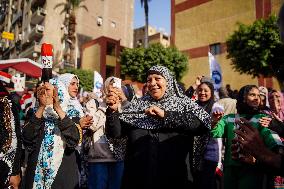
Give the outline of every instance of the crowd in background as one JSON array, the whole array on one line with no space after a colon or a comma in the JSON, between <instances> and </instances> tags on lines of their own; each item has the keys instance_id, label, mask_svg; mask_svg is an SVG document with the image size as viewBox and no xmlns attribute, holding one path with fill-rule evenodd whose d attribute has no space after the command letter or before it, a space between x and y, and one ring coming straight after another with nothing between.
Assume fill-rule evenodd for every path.
<instances>
[{"instance_id":1,"label":"crowd in background","mask_svg":"<svg viewBox=\"0 0 284 189\"><path fill-rule=\"evenodd\" d=\"M196 77L196 82L186 90L175 79L169 70L162 66L155 66L149 69L147 80L144 86L142 98L137 96L132 86L128 84L119 86L115 82L120 79L112 76L106 79L100 93L85 92L83 96L78 96L79 86L79 78L75 75L67 73L51 79L49 83L41 83L35 88L26 90L20 95L13 91L13 84L1 81L1 112L1 184L0 188L10 187L19 188L88 188L100 189L139 188L143 189L158 188L241 188L278 188L284 186L282 175L280 169L261 161L242 146L243 138L236 135L238 129L244 133L244 127L257 130L265 148L276 154L283 153L282 145L284 112L284 103L283 94L279 91L261 86L247 85L241 88L237 93L231 90L229 85L215 90L213 81L209 78L201 76Z\"/></svg>"},{"instance_id":2,"label":"crowd in background","mask_svg":"<svg viewBox=\"0 0 284 189\"><path fill-rule=\"evenodd\" d=\"M63 74L45 83L41 83L33 89L27 90L20 95L13 91L13 85L6 79L0 82L0 188L49 189L71 189L80 188L103 189L187 189L191 188L198 189L239 189L284 188L284 156L283 152L284 122L284 103L283 92L249 84L242 87L239 91L231 89L229 85L224 88L214 89L213 81L208 77L197 76L195 83L186 90L177 81L167 68L157 65L148 70L142 97L137 97L131 85L120 85L116 77L107 78L100 93L91 93L78 97L80 82L77 76L69 73ZM284 12L282 6L279 23L282 35Z\"/></svg>"}]
</instances>

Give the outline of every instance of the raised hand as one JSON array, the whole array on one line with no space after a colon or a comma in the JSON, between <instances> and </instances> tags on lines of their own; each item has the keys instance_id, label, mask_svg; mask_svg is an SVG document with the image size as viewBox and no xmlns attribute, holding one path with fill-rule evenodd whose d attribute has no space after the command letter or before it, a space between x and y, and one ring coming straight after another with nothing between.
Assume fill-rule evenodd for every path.
<instances>
[{"instance_id":1,"label":"raised hand","mask_svg":"<svg viewBox=\"0 0 284 189\"><path fill-rule=\"evenodd\" d=\"M259 121L260 125L264 127L268 127L270 123L272 120L271 118L267 117L263 117L259 119Z\"/></svg>"},{"instance_id":2,"label":"raised hand","mask_svg":"<svg viewBox=\"0 0 284 189\"><path fill-rule=\"evenodd\" d=\"M80 119L79 123L81 128L84 129L89 128L93 123L93 117L87 114L88 115L86 115Z\"/></svg>"}]
</instances>

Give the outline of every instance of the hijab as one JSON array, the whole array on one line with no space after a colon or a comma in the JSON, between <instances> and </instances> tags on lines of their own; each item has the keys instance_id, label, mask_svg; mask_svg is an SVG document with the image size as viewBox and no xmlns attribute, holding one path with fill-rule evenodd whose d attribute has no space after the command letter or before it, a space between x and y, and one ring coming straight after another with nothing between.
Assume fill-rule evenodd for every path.
<instances>
[{"instance_id":1,"label":"hijab","mask_svg":"<svg viewBox=\"0 0 284 189\"><path fill-rule=\"evenodd\" d=\"M68 101L66 105L67 105L66 113L69 113L68 117L72 119L74 117L78 117L80 118L84 116L83 109L83 108L78 99L76 98L78 97L71 97L68 92L67 95L66 93L67 97L66 101L67 100ZM78 86L79 84L79 79L77 75L69 73L64 73L66 74L61 74L58 78L59 81L63 83L67 92L70 84L73 78L76 78L78 82Z\"/></svg>"},{"instance_id":2,"label":"hijab","mask_svg":"<svg viewBox=\"0 0 284 189\"><path fill-rule=\"evenodd\" d=\"M47 106L44 112L43 117L45 118L44 137L43 141L42 141L38 157L33 186L33 188L51 188L57 173L62 162L66 145L61 135L61 131L59 129L56 125L58 117L57 113L54 111L52 106ZM70 119L75 118L80 119L83 115L83 109L76 97L71 97L68 92L68 88L71 82L74 77L79 81L78 77L73 74L68 73L60 75L57 79L50 79L50 83L58 88L58 93L60 105L65 113Z\"/></svg>"},{"instance_id":3,"label":"hijab","mask_svg":"<svg viewBox=\"0 0 284 189\"><path fill-rule=\"evenodd\" d=\"M193 148L191 162L193 170L194 171L203 169L202 168L204 159L204 155L205 151L210 139L210 132L208 131L202 135L196 136L193 137ZM202 81L201 79L201 85L200 83L199 87L203 84L207 85L209 88L211 92L211 98L204 102L202 102L199 100L196 101L196 103L202 107L208 114L211 114L212 109L214 102L214 88L213 81L210 79L206 79L206 78Z\"/></svg>"},{"instance_id":4,"label":"hijab","mask_svg":"<svg viewBox=\"0 0 284 189\"><path fill-rule=\"evenodd\" d=\"M16 108L14 104L12 104L11 100L7 99L10 97L6 96L1 96L0 99L0 162L4 163L6 165L7 169L7 170L5 168L5 166L1 167L2 170L0 172L5 173L5 171L7 171L7 174L1 174L0 179L0 186L1 186L5 187L2 185L8 183L9 179L9 176L12 174L13 168L15 162L16 153L19 141L18 142L19 137L16 132L17 129L20 129L19 123L19 119L17 119Z\"/></svg>"},{"instance_id":5,"label":"hijab","mask_svg":"<svg viewBox=\"0 0 284 189\"><path fill-rule=\"evenodd\" d=\"M145 110L151 106L157 106L162 109L166 111L171 111L179 113L179 115L183 115L183 118L179 119L179 121L175 120L175 124L169 125L172 127L183 127L185 124L188 128L193 124L195 115L209 130L211 128L210 117L208 113L189 98L181 91L176 80L171 73L167 68L159 65L150 68L147 75L154 74L158 74L164 77L167 82L167 87L164 95L161 99L157 100L150 96L149 92L139 99L133 99L129 105L125 108L119 118L124 122L128 123L129 125L143 129L157 129L162 127L166 124L163 122L168 121L170 122L174 120L165 120L161 119L145 114Z\"/></svg>"},{"instance_id":6,"label":"hijab","mask_svg":"<svg viewBox=\"0 0 284 189\"><path fill-rule=\"evenodd\" d=\"M277 93L280 97L280 108L279 110L275 110L275 105L272 105L271 103L270 107L273 112L276 113L277 116L282 120L284 120L284 99L283 95L280 91L272 90L269 94L269 99L271 98L273 93Z\"/></svg>"}]
</instances>

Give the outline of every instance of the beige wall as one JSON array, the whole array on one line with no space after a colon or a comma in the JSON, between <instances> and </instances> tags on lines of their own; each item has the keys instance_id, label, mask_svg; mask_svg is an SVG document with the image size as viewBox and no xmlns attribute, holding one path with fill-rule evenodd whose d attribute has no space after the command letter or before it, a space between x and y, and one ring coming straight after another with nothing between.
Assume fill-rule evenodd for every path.
<instances>
[{"instance_id":1,"label":"beige wall","mask_svg":"<svg viewBox=\"0 0 284 189\"><path fill-rule=\"evenodd\" d=\"M176 14L175 37L175 43L178 48L182 50L198 47L218 42L224 42L227 38L237 27L237 22L241 22L247 24L252 23L255 19L255 9L254 0L241 1L225 0L215 0L200 5L192 8L188 10L183 11Z\"/></svg>"},{"instance_id":2,"label":"beige wall","mask_svg":"<svg viewBox=\"0 0 284 189\"><path fill-rule=\"evenodd\" d=\"M77 33L85 35L90 37L93 39L103 36L109 37L117 40L121 40L120 45L127 47L133 47L133 6L134 0L104 0L106 1L98 0L87 0L83 2L88 8L89 12L82 8L77 10ZM103 21L102 25L100 26L97 25L97 21L98 17L102 17ZM111 23L114 22L116 26L114 28Z\"/></svg>"},{"instance_id":3,"label":"beige wall","mask_svg":"<svg viewBox=\"0 0 284 189\"><path fill-rule=\"evenodd\" d=\"M178 4L186 1L188 0L175 0L175 4Z\"/></svg>"},{"instance_id":4,"label":"beige wall","mask_svg":"<svg viewBox=\"0 0 284 189\"><path fill-rule=\"evenodd\" d=\"M115 67L116 65L116 57L114 56L106 55L106 65Z\"/></svg>"},{"instance_id":5,"label":"beige wall","mask_svg":"<svg viewBox=\"0 0 284 189\"><path fill-rule=\"evenodd\" d=\"M157 31L154 27L150 26L148 26L148 36L149 44L159 43L163 45L164 47L168 47L170 44L170 38L168 35L164 34L161 32ZM139 27L141 28L136 28L134 31L134 39L133 43L134 47L142 46L143 48L145 41L145 33L144 28L146 27ZM164 39L163 36L164 35L166 35L168 38L168 40ZM139 42L141 39L142 43L140 45Z\"/></svg>"},{"instance_id":6,"label":"beige wall","mask_svg":"<svg viewBox=\"0 0 284 189\"><path fill-rule=\"evenodd\" d=\"M207 46L214 43L225 43L226 40L238 27L237 23L240 22L246 24L250 24L256 19L255 4L255 0L214 0L189 9L187 10L176 13L175 18L175 44L179 50L187 50L189 49ZM223 74L223 84L231 84L233 89L238 89L246 84L258 84L257 79L247 75L242 75L238 72L234 72L231 65L231 61L226 58L226 53L216 56L216 57L221 66ZM183 81L187 86L191 85L194 81L197 75L204 75L209 76L209 69L208 56L204 57L196 58L189 58L189 68L188 73L184 76ZM280 0L272 0L272 10L274 11L279 9ZM277 82L274 82L274 87L277 88L279 87ZM180 1L176 0L176 4Z\"/></svg>"},{"instance_id":7,"label":"beige wall","mask_svg":"<svg viewBox=\"0 0 284 189\"><path fill-rule=\"evenodd\" d=\"M99 45L97 44L95 44L91 46L84 49L82 57L82 63L81 68L85 70L95 70L99 72L100 72L100 55L101 49Z\"/></svg>"},{"instance_id":8,"label":"beige wall","mask_svg":"<svg viewBox=\"0 0 284 189\"><path fill-rule=\"evenodd\" d=\"M284 3L284 0L271 0L271 4L272 4L271 8L273 13L277 15L278 15L278 13L282 4Z\"/></svg>"}]
</instances>

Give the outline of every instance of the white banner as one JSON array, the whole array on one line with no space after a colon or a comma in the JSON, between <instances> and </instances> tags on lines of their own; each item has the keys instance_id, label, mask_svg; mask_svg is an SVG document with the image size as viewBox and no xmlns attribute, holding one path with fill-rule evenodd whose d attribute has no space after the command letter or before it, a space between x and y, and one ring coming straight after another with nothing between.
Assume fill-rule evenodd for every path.
<instances>
[{"instance_id":1,"label":"white banner","mask_svg":"<svg viewBox=\"0 0 284 189\"><path fill-rule=\"evenodd\" d=\"M93 91L98 97L102 96L103 83L103 79L101 75L96 71L94 71L94 82Z\"/></svg>"},{"instance_id":2,"label":"white banner","mask_svg":"<svg viewBox=\"0 0 284 189\"><path fill-rule=\"evenodd\" d=\"M223 78L222 77L222 73L221 68L219 64L213 55L209 52L208 53L209 63L210 71L210 75L212 79L214 82L214 89L217 90L222 86L222 82Z\"/></svg>"},{"instance_id":3,"label":"white banner","mask_svg":"<svg viewBox=\"0 0 284 189\"><path fill-rule=\"evenodd\" d=\"M12 80L14 84L14 89L15 91L20 92L24 91L25 85L25 77L22 77L18 74L16 74L16 75L12 77Z\"/></svg>"}]
</instances>

